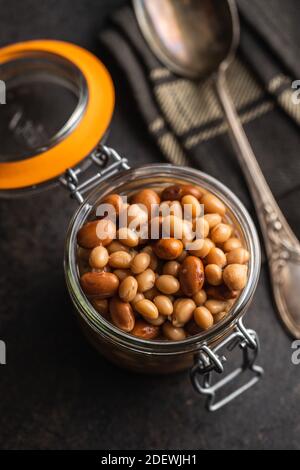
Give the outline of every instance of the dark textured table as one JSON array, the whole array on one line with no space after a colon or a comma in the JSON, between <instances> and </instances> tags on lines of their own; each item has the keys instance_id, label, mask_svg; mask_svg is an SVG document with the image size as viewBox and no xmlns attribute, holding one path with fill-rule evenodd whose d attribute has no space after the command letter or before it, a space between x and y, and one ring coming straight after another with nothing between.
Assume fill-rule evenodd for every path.
<instances>
[{"instance_id":1,"label":"dark textured table","mask_svg":"<svg viewBox=\"0 0 300 470\"><path fill-rule=\"evenodd\" d=\"M270 296L261 295L261 283L267 283L267 271L264 265L255 300L247 316L247 324L258 331L262 345L260 360L266 371L264 380L247 394L216 414L208 414L203 408L203 404L191 387L187 373L165 377L138 376L119 369L97 355L84 340L76 324L64 282L62 263L65 232L70 217L76 206L61 189L44 192L32 197L15 200L0 200L0 254L1 266L0 289L0 338L7 344L7 364L0 366L0 448L37 449L171 449L214 448L218 449L275 448L299 448L300 428L299 410L300 390L300 367L291 364L291 341L283 331L272 308ZM124 2L108 0L69 0L40 2L27 0L21 2L0 0L0 44L33 38L46 37L74 41L101 55L96 35L110 10ZM131 162L159 161L163 158L148 136L123 78L113 66L111 70L117 89L117 103L108 143L128 157Z\"/></svg>"}]
</instances>

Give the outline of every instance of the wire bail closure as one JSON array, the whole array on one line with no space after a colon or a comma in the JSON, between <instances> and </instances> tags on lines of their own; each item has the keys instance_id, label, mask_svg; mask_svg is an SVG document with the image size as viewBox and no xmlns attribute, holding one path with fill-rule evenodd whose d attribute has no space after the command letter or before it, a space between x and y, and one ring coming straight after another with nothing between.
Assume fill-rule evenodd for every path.
<instances>
[{"instance_id":1,"label":"wire bail closure","mask_svg":"<svg viewBox=\"0 0 300 470\"><path fill-rule=\"evenodd\" d=\"M130 167L126 158L122 158L114 149L101 144L99 144L89 157L91 161L100 171L98 171L91 177L81 182L80 181L80 176L83 171L79 168L75 169L71 168L67 169L64 175L60 179L61 184L69 191L71 198L75 199L80 204L85 201L83 195L93 189L96 185L122 170L128 170ZM111 160L112 162L108 165Z\"/></svg>"},{"instance_id":2,"label":"wire bail closure","mask_svg":"<svg viewBox=\"0 0 300 470\"><path fill-rule=\"evenodd\" d=\"M207 397L206 404L207 411L216 411L224 406L257 383L264 373L263 368L255 364L256 359L259 351L259 342L258 337L255 331L250 329L246 329L240 318L233 333L226 338L214 348L212 349L206 345L202 346L195 356L195 363L190 372L191 380L194 389L200 394ZM242 351L242 361L241 366L230 372L214 384L212 384L212 375L215 371L220 374L224 372L224 364L226 361L226 357L218 354L219 351L225 348L230 352L238 346ZM216 400L216 393L239 376L248 370L255 375L245 383L231 392L223 398Z\"/></svg>"}]
</instances>

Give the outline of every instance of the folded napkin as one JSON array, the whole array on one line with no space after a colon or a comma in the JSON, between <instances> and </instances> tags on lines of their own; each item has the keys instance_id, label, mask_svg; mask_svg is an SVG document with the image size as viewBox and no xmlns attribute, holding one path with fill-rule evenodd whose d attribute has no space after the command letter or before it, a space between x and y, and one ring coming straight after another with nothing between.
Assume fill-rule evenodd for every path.
<instances>
[{"instance_id":1,"label":"folded napkin","mask_svg":"<svg viewBox=\"0 0 300 470\"><path fill-rule=\"evenodd\" d=\"M297 60L300 31L298 27L300 12L297 0L281 1L239 0L238 4L241 18L241 42L236 58L227 73L228 87L257 158L275 195L281 204L298 236L300 235L300 218L298 209L300 173L298 151L300 144L299 128L300 120L300 106L292 102L292 82L300 76L300 65ZM252 212L253 208L227 132L227 125L209 80L193 81L176 76L157 60L144 40L131 7L127 6L115 13L106 29L100 33L100 39L110 52L111 57L122 69L149 131L154 138L167 160L175 164L197 167L218 178L238 194Z\"/></svg>"}]
</instances>

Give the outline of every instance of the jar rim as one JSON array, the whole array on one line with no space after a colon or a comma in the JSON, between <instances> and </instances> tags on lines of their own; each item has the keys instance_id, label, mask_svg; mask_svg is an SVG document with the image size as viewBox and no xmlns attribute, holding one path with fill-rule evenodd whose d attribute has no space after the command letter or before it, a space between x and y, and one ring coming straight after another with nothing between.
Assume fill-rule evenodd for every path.
<instances>
[{"instance_id":1,"label":"jar rim","mask_svg":"<svg viewBox=\"0 0 300 470\"><path fill-rule=\"evenodd\" d=\"M190 350L197 350L203 343L210 344L229 333L240 318L245 312L254 294L258 281L260 270L260 246L256 229L249 213L238 197L226 186L215 178L194 168L165 164L155 163L123 171L113 176L109 177L93 190L75 212L70 222L66 238L64 266L67 287L74 305L84 321L98 333L107 337L113 342L121 344L125 347L153 354L176 354ZM79 228L86 220L96 202L107 194L117 190L125 183L152 177L170 178L170 184L172 178L200 185L221 199L234 216L245 239L250 255L248 266L248 282L226 317L221 321L208 330L179 341L155 340L147 340L136 337L121 330L100 316L86 299L79 282L79 278L76 266L76 235Z\"/></svg>"}]
</instances>

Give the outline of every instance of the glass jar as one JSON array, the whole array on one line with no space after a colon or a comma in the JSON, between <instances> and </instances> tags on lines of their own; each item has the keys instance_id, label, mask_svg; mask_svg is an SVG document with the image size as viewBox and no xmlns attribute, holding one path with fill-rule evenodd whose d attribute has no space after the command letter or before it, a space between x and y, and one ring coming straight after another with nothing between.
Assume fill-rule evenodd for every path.
<instances>
[{"instance_id":1,"label":"glass jar","mask_svg":"<svg viewBox=\"0 0 300 470\"><path fill-rule=\"evenodd\" d=\"M113 176L107 171L104 180L98 182L97 186L80 206L72 218L67 234L65 253L65 274L67 285L79 323L87 339L105 357L116 364L136 372L160 374L167 374L191 368L192 383L199 392L208 395L208 409L215 410L255 383L262 374L262 369L253 363L258 349L257 335L251 330L246 330L242 323L242 319L252 299L258 280L260 268L260 247L256 230L246 209L237 197L225 186L210 176L192 168L175 166L167 164L153 164L134 169L129 169ZM97 206L107 194L116 192L127 196L143 188L161 188L174 183L196 184L216 195L226 204L229 216L250 254L248 281L246 286L228 314L222 321L210 329L180 341L152 340L144 340L120 330L100 315L93 307L80 287L77 263L77 247L76 236L79 229L86 221L95 217ZM216 404L214 395L218 387L210 384L212 371L223 372L223 365L219 350L239 344L243 351L243 365L227 377L227 381L247 369L251 369L254 375L248 383Z\"/></svg>"},{"instance_id":2,"label":"glass jar","mask_svg":"<svg viewBox=\"0 0 300 470\"><path fill-rule=\"evenodd\" d=\"M255 332L244 327L242 320L254 293L258 279L260 263L260 250L257 235L249 214L239 200L223 185L211 177L196 170L168 165L152 165L130 170L126 159L119 156L114 150L102 145L111 120L114 102L114 90L109 73L100 61L86 50L65 42L45 40L20 43L0 49L0 74L6 89L6 104L0 106L1 137L3 144L0 153L0 195L7 197L26 194L60 182L80 205L73 217L68 230L65 253L65 271L67 284L77 317L85 335L98 351L114 363L137 372L163 374L175 372L190 368L192 383L197 391L207 396L207 406L211 411L219 408L255 383L262 374L262 369L254 364L258 349L258 339ZM121 331L109 323L96 312L85 296L80 287L76 261L76 233L86 220L93 216L98 202L107 194L113 191L126 194L144 187L161 187L174 182L194 183L203 187L216 195L226 203L229 214L250 254L248 282L226 318L209 330L181 341L143 340ZM240 345L243 357L241 366L215 384L210 381L214 370L220 373L224 370L222 349L230 350ZM252 378L242 386L221 400L216 401L215 395L218 390L246 370L252 371ZM88 169L97 169L89 177L84 171Z\"/></svg>"}]
</instances>

